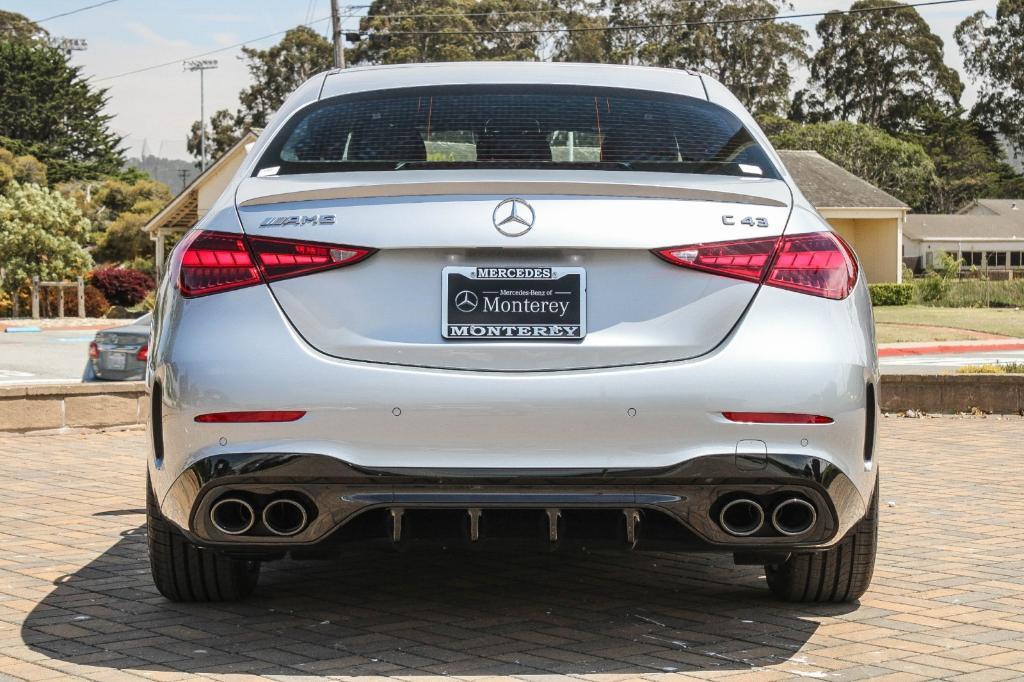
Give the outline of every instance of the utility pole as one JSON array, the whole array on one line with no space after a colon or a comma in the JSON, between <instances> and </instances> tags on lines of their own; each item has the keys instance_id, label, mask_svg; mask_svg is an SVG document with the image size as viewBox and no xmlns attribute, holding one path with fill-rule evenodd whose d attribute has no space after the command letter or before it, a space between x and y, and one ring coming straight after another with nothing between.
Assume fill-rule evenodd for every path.
<instances>
[{"instance_id":1,"label":"utility pole","mask_svg":"<svg viewBox=\"0 0 1024 682\"><path fill-rule=\"evenodd\" d=\"M187 185L187 180L190 173L189 169L182 168L177 171L182 183L182 192Z\"/></svg>"},{"instance_id":2,"label":"utility pole","mask_svg":"<svg viewBox=\"0 0 1024 682\"><path fill-rule=\"evenodd\" d=\"M201 171L205 171L207 164L205 110L204 83L204 74L205 70L216 69L219 61L211 59L205 59L203 60L192 60L183 62L184 69L188 71L199 71L200 77L201 113L200 117L201 131L200 147L201 163Z\"/></svg>"},{"instance_id":3,"label":"utility pole","mask_svg":"<svg viewBox=\"0 0 1024 682\"><path fill-rule=\"evenodd\" d=\"M333 62L335 68L346 68L343 41L343 36L341 26L341 20L338 3L338 0L331 0L331 10L334 56Z\"/></svg>"}]
</instances>

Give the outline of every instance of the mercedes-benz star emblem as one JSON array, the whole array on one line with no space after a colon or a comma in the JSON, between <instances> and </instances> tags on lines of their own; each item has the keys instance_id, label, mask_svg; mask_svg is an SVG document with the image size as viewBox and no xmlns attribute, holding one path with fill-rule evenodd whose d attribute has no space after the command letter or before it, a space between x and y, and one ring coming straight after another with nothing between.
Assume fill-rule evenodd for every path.
<instances>
[{"instance_id":1,"label":"mercedes-benz star emblem","mask_svg":"<svg viewBox=\"0 0 1024 682\"><path fill-rule=\"evenodd\" d=\"M463 290L458 293L455 298L455 305L458 310L464 313L469 313L474 311L478 305L478 298L475 293L467 290Z\"/></svg>"},{"instance_id":2,"label":"mercedes-benz star emblem","mask_svg":"<svg viewBox=\"0 0 1024 682\"><path fill-rule=\"evenodd\" d=\"M502 234L511 237L518 237L529 231L533 226L535 217L533 208L523 199L514 197L503 200L495 207L492 218L495 227Z\"/></svg>"}]
</instances>

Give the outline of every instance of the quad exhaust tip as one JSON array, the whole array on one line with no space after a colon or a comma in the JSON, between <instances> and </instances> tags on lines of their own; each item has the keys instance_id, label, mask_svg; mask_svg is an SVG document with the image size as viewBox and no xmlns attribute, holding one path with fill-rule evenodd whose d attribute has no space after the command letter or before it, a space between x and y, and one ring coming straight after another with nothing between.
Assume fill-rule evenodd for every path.
<instances>
[{"instance_id":1,"label":"quad exhaust tip","mask_svg":"<svg viewBox=\"0 0 1024 682\"><path fill-rule=\"evenodd\" d=\"M286 498L281 498L269 502L263 510L262 515L263 523L270 532L280 536L289 536L297 534L305 528L308 522L308 517L305 507L297 501Z\"/></svg>"},{"instance_id":2,"label":"quad exhaust tip","mask_svg":"<svg viewBox=\"0 0 1024 682\"><path fill-rule=\"evenodd\" d=\"M731 501L723 506L719 514L719 523L726 532L732 535L741 537L751 535L757 532L763 527L765 518L764 510L758 502L747 498L740 498Z\"/></svg>"},{"instance_id":3,"label":"quad exhaust tip","mask_svg":"<svg viewBox=\"0 0 1024 682\"><path fill-rule=\"evenodd\" d=\"M247 532L254 526L256 515L251 505L242 499L231 497L219 499L211 508L210 515L211 522L219 531L228 535L239 535Z\"/></svg>"},{"instance_id":4,"label":"quad exhaust tip","mask_svg":"<svg viewBox=\"0 0 1024 682\"><path fill-rule=\"evenodd\" d=\"M816 510L813 504L800 498L792 498L784 501L776 506L772 514L772 526L781 534L788 536L794 536L803 534L809 531L816 524Z\"/></svg>"}]
</instances>

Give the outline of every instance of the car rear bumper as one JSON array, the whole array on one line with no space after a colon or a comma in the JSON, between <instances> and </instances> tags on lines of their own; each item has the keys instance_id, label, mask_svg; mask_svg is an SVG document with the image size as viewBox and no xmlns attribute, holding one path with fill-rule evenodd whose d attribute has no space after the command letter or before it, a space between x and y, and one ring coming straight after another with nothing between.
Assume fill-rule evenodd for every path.
<instances>
[{"instance_id":1,"label":"car rear bumper","mask_svg":"<svg viewBox=\"0 0 1024 682\"><path fill-rule=\"evenodd\" d=\"M828 547L838 541L865 514L865 502L851 480L834 465L809 455L742 456L733 454L701 457L657 470L497 470L369 469L315 454L237 454L208 457L193 464L176 480L163 500L161 513L199 545L228 550L276 553L316 549L347 540L376 538L400 545L423 537L407 519L420 512L448 512L448 518L464 519L455 534L471 542L499 539L508 532L508 518L531 519L526 538L547 543L610 540L641 549L685 548L740 552L777 552ZM762 528L749 536L738 537L725 532L718 519L723 502L740 496L763 503L766 518ZM270 532L259 519L266 502L283 497L299 501L308 513L308 524L287 538ZM809 501L817 510L814 526L797 537L786 536L773 528L768 518L775 504L795 497ZM256 520L250 531L236 535L224 533L211 520L211 509L223 499L244 499L254 508ZM595 538L591 521L602 517L605 529ZM428 525L433 535L439 525L435 518Z\"/></svg>"}]
</instances>

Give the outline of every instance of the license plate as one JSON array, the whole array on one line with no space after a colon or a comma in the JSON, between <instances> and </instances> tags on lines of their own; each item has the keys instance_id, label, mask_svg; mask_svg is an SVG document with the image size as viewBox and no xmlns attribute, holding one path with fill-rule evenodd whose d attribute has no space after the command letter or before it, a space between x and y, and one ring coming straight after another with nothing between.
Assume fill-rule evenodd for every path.
<instances>
[{"instance_id":1,"label":"license plate","mask_svg":"<svg viewBox=\"0 0 1024 682\"><path fill-rule=\"evenodd\" d=\"M580 340L586 335L586 288L585 269L577 267L555 267L449 266L442 270L442 335L448 339L495 340Z\"/></svg>"},{"instance_id":2,"label":"license plate","mask_svg":"<svg viewBox=\"0 0 1024 682\"><path fill-rule=\"evenodd\" d=\"M126 367L126 354L118 352L108 352L106 355L106 361L105 363L106 369L117 370L124 370Z\"/></svg>"}]
</instances>

